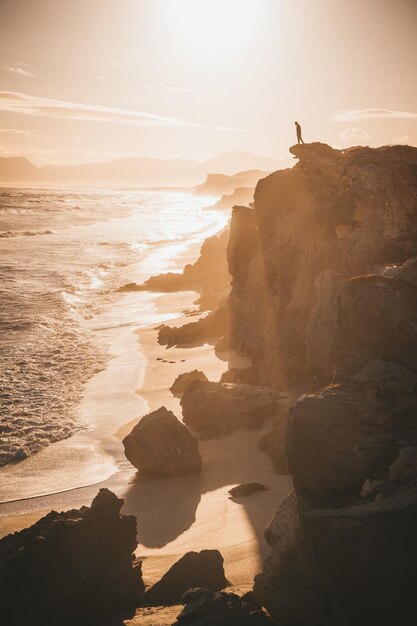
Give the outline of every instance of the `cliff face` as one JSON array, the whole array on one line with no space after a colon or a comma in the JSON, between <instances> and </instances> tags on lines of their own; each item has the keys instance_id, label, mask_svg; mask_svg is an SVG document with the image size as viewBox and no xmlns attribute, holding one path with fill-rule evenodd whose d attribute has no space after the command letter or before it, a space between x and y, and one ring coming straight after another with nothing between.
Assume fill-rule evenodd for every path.
<instances>
[{"instance_id":1,"label":"cliff face","mask_svg":"<svg viewBox=\"0 0 417 626\"><path fill-rule=\"evenodd\" d=\"M358 275L389 272L389 265L399 265L417 253L417 149L405 146L386 147L377 149L361 148L339 151L323 144L311 144L304 146L294 146L290 151L300 160L293 169L278 171L259 181L255 194L254 209L236 207L233 212L228 257L233 286L230 302L232 313L231 337L233 348L250 356L258 370L259 382L282 388L308 378L316 387L331 381L334 366L331 345L336 332L337 314L337 299L347 280Z\"/></svg>"},{"instance_id":2,"label":"cliff face","mask_svg":"<svg viewBox=\"0 0 417 626\"><path fill-rule=\"evenodd\" d=\"M417 149L408 147L356 148L341 152L320 144L292 147L300 162L292 169L276 173L259 182L255 194L255 210L236 206L232 220L228 256L233 285L230 298L232 346L252 357L259 383L282 387L303 380L319 392L301 396L290 409L286 429L286 455L295 490L282 504L264 534L272 550L255 581L254 593L280 625L291 626L411 625L417 622L417 610L414 598L417 563L415 532L417 518Z\"/></svg>"}]
</instances>

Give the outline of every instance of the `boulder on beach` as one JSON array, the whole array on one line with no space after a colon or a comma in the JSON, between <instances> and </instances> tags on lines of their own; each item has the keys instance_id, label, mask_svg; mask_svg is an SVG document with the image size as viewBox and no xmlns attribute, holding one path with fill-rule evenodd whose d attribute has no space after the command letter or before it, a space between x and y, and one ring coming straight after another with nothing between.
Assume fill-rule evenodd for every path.
<instances>
[{"instance_id":1,"label":"boulder on beach","mask_svg":"<svg viewBox=\"0 0 417 626\"><path fill-rule=\"evenodd\" d=\"M0 604L3 623L18 626L54 626L58 623L67 626L95 626L124 610L136 607L144 590L140 563L134 560L134 551L137 545L136 536L136 517L119 515L123 502L107 489L101 489L89 508L84 506L79 509L60 513L53 511L28 528L0 539Z\"/></svg>"},{"instance_id":2,"label":"boulder on beach","mask_svg":"<svg viewBox=\"0 0 417 626\"><path fill-rule=\"evenodd\" d=\"M213 591L218 591L225 588L228 584L224 571L223 557L218 550L203 550L199 552L192 551L187 553L172 566L159 581L147 590L143 598L142 605L155 606L173 604L179 602L185 591L192 587L204 587Z\"/></svg>"},{"instance_id":3,"label":"boulder on beach","mask_svg":"<svg viewBox=\"0 0 417 626\"><path fill-rule=\"evenodd\" d=\"M297 494L308 502L323 506L354 500L360 492L364 481L381 468L388 468L398 454L399 442L408 440L412 446L417 444L417 432L415 428L415 414L414 399L411 394L401 400L394 397L379 397L378 393L370 393L368 389L346 384L327 386L315 394L303 396L290 408L287 430L287 458Z\"/></svg>"},{"instance_id":4,"label":"boulder on beach","mask_svg":"<svg viewBox=\"0 0 417 626\"><path fill-rule=\"evenodd\" d=\"M249 496L258 491L265 491L266 487L262 484L257 482L251 483L243 483L235 487L231 488L228 492L231 496L236 498L241 497L245 497Z\"/></svg>"},{"instance_id":5,"label":"boulder on beach","mask_svg":"<svg viewBox=\"0 0 417 626\"><path fill-rule=\"evenodd\" d=\"M254 428L260 427L266 419L274 414L277 409L277 394L273 389L266 387L258 387L242 384L203 382L198 381L191 384L183 395L181 401L184 423L206 436L216 436L230 433L243 426Z\"/></svg>"},{"instance_id":6,"label":"boulder on beach","mask_svg":"<svg viewBox=\"0 0 417 626\"><path fill-rule=\"evenodd\" d=\"M196 380L199 380L204 382L208 381L208 379L204 372L197 370L193 370L193 371L181 374L177 377L170 389L171 393L175 396L180 395L185 392L189 385Z\"/></svg>"},{"instance_id":7,"label":"boulder on beach","mask_svg":"<svg viewBox=\"0 0 417 626\"><path fill-rule=\"evenodd\" d=\"M197 441L184 425L180 423L173 413L162 406L161 408L145 416L123 440L126 457L136 468L145 474L176 476L197 473L201 471L201 465L202 461Z\"/></svg>"},{"instance_id":8,"label":"boulder on beach","mask_svg":"<svg viewBox=\"0 0 417 626\"><path fill-rule=\"evenodd\" d=\"M264 626L273 626L274 622L266 614L259 605L254 604L253 600L246 595L241 597L234 593L226 592L215 592L202 588L194 588L187 591L181 600L185 606L173 626Z\"/></svg>"}]
</instances>

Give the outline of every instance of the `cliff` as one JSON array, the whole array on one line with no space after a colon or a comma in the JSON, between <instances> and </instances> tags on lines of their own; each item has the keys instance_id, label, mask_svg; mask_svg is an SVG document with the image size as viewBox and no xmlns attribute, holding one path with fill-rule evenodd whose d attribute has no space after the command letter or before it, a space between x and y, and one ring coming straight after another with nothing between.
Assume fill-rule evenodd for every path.
<instances>
[{"instance_id":1,"label":"cliff","mask_svg":"<svg viewBox=\"0 0 417 626\"><path fill-rule=\"evenodd\" d=\"M258 383L281 388L300 383L316 393L304 394L290 407L285 436L286 455L295 490L282 504L264 533L272 550L255 581L254 593L279 624L290 626L410 625L417 622L417 610L413 599L417 567L416 525L417 514L417 149L412 147L354 148L340 152L321 143L290 148L299 161L293 169L277 172L257 183L254 208L234 207L227 255L233 284L230 298L232 347L252 358Z\"/></svg>"},{"instance_id":2,"label":"cliff","mask_svg":"<svg viewBox=\"0 0 417 626\"><path fill-rule=\"evenodd\" d=\"M230 301L232 314L231 337L232 347L251 358L258 371L259 383L282 388L306 380L316 388L332 379L334 364L331 348L336 329L338 297L346 282L354 276L372 273L385 275L417 253L417 149L412 147L354 148L340 152L324 144L316 143L289 149L300 160L292 169L278 171L259 181L254 195L254 209L235 206L232 217L228 259L233 285Z\"/></svg>"}]
</instances>

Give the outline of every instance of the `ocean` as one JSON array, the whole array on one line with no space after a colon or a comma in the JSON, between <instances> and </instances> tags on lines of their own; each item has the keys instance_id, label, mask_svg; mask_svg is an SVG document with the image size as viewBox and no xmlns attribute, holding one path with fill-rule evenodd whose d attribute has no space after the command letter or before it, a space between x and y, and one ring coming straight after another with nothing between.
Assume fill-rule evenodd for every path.
<instances>
[{"instance_id":1,"label":"ocean","mask_svg":"<svg viewBox=\"0 0 417 626\"><path fill-rule=\"evenodd\" d=\"M68 438L86 427L79 419L78 408L86 383L105 367L107 358L106 346L97 340L94 322L122 296L118 290L132 275L138 284L151 275L172 269L172 260L181 256L186 248L219 231L226 224L227 216L219 211L202 209L213 202L213 198L197 197L190 194L169 192L2 188L0 192L0 466L20 462L55 442ZM146 321L137 319L137 326Z\"/></svg>"}]
</instances>

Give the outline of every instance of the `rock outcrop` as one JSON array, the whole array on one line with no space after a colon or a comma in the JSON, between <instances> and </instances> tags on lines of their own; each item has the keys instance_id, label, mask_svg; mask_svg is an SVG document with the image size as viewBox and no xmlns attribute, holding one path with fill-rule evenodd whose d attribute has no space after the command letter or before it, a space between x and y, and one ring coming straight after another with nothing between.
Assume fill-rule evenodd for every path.
<instances>
[{"instance_id":1,"label":"rock outcrop","mask_svg":"<svg viewBox=\"0 0 417 626\"><path fill-rule=\"evenodd\" d=\"M197 370L193 370L193 371L181 374L177 377L170 389L172 394L178 396L184 393L188 387L191 383L197 380L207 382L208 380L207 376L201 371Z\"/></svg>"},{"instance_id":2,"label":"rock outcrop","mask_svg":"<svg viewBox=\"0 0 417 626\"><path fill-rule=\"evenodd\" d=\"M339 152L327 146L314 144L291 149L301 160L293 170L274 174L258 184L250 232L259 231L258 244L252 246L249 264L244 254L232 259L233 290L231 296L232 340L237 337L253 360L261 382L270 382L273 375L277 385L304 379L310 388L325 383L317 392L301 396L289 411L285 436L287 459L295 490L282 504L264 533L272 550L255 581L254 593L278 623L288 626L390 626L395 622L408 626L417 621L417 609L413 598L417 566L417 544L413 535L417 522L417 282L417 149L398 147L374 149L360 148ZM259 284L265 290L262 311L254 311L250 296L262 300ZM264 269L261 281L254 285L254 266ZM229 258L240 247L229 243ZM256 322L250 337L250 319Z\"/></svg>"},{"instance_id":3,"label":"rock outcrop","mask_svg":"<svg viewBox=\"0 0 417 626\"><path fill-rule=\"evenodd\" d=\"M0 540L0 595L1 615L4 624L43 626L61 624L67 626L97 626L122 611L138 606L144 587L142 580L140 563L135 562L133 553L137 545L136 536L136 518L132 516L121 516L120 511L123 501L106 489L101 489L89 507L59 513L52 511L32 526Z\"/></svg>"},{"instance_id":4,"label":"rock outcrop","mask_svg":"<svg viewBox=\"0 0 417 626\"><path fill-rule=\"evenodd\" d=\"M209 590L201 588L194 588L186 592L181 600L185 605L185 607L178 617L173 626L273 626L274 623L259 606L253 606L252 602L249 603L245 596L241 597L234 593L220 592L213 592Z\"/></svg>"},{"instance_id":5,"label":"rock outcrop","mask_svg":"<svg viewBox=\"0 0 417 626\"><path fill-rule=\"evenodd\" d=\"M198 446L198 442L185 426L179 422L173 413L162 407L143 418L123 440L126 457L142 474L149 474L175 476L197 473L201 470L201 457Z\"/></svg>"},{"instance_id":6,"label":"rock outcrop","mask_svg":"<svg viewBox=\"0 0 417 626\"><path fill-rule=\"evenodd\" d=\"M218 550L203 550L199 552L188 552L172 566L160 580L147 590L143 598L142 605L154 606L174 604L180 602L183 595L188 589L195 587L203 587L212 591L218 591L224 589L229 583L225 577L223 557Z\"/></svg>"},{"instance_id":7,"label":"rock outcrop","mask_svg":"<svg viewBox=\"0 0 417 626\"><path fill-rule=\"evenodd\" d=\"M226 383L202 382L196 381L191 384L183 395L181 401L184 423L196 431L207 437L228 434L241 427L257 428L261 426L267 418L275 414L277 407L277 396L274 390L266 387L254 387L249 385Z\"/></svg>"},{"instance_id":8,"label":"rock outcrop","mask_svg":"<svg viewBox=\"0 0 417 626\"><path fill-rule=\"evenodd\" d=\"M283 388L306 379L318 387L331 382L334 361L329 352L336 328L337 303L339 296L346 300L345 314L348 315L349 299L366 296L366 314L370 324L374 315L374 332L397 333L401 342L401 327L415 303L410 287L416 276L415 264L407 260L417 255L417 186L416 181L417 149L406 146L377 148L355 148L339 151L319 143L293 147L290 151L300 160L293 169L278 171L259 181L254 196L254 209L238 206L233 210L227 254L232 277L230 338L232 349L251 357L258 374L258 384ZM392 283L379 276L358 278L341 293L345 282L354 277L399 268L405 261L409 263L402 286L398 275ZM377 312L383 298L399 298L401 303L392 319L376 320ZM412 369L408 356L415 347L414 343L405 349L403 364ZM385 351L380 358L393 360ZM360 320L360 313L356 310L356 319ZM365 348L360 342L356 350Z\"/></svg>"},{"instance_id":9,"label":"rock outcrop","mask_svg":"<svg viewBox=\"0 0 417 626\"><path fill-rule=\"evenodd\" d=\"M188 323L179 327L171 327L167 325L162 325L159 330L158 335L158 341L160 345L164 345L168 348L175 346L186 347L200 345L207 343L215 344L219 338L228 333L229 329L229 309L226 305L218 308L197 321Z\"/></svg>"},{"instance_id":10,"label":"rock outcrop","mask_svg":"<svg viewBox=\"0 0 417 626\"><path fill-rule=\"evenodd\" d=\"M225 230L218 235L211 236L204 241L201 248L199 257L195 263L186 265L181 273L172 272L151 277L142 284L130 283L123 286L118 290L123 292L134 291L144 291L171 292L187 290L197 291L200 295L199 301L203 308L214 308L220 301L224 299L230 288L230 276L228 270L226 255L226 249L229 237L229 231Z\"/></svg>"}]
</instances>

